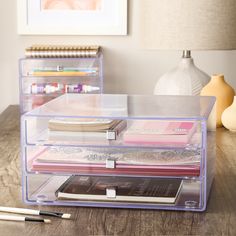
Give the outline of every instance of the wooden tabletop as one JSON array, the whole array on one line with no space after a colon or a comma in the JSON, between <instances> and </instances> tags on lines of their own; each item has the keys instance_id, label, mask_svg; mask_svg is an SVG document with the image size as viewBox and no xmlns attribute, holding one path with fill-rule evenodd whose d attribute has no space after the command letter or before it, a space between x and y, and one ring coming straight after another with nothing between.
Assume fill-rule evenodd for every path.
<instances>
[{"instance_id":1,"label":"wooden tabletop","mask_svg":"<svg viewBox=\"0 0 236 236\"><path fill-rule=\"evenodd\" d=\"M47 224L24 222L14 222L0 221L0 235L6 236L11 235L18 235L41 236L78 235L82 236L91 235L122 235L133 236L143 235L147 236L152 235L236 235L236 133L229 132L223 128L217 129L217 150L216 173L206 211L202 213L168 211L150 210L143 210L96 208L70 207L48 207L28 206L22 203L21 193L20 147L19 106L9 106L0 116L0 206L24 207L36 209L59 211L72 214L73 220L52 219L52 224Z\"/></svg>"}]
</instances>

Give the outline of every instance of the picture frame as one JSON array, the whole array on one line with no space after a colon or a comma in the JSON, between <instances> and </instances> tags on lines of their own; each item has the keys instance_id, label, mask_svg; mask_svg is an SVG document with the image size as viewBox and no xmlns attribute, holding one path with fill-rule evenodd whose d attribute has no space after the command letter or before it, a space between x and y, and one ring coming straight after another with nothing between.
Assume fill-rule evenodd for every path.
<instances>
[{"instance_id":1,"label":"picture frame","mask_svg":"<svg viewBox=\"0 0 236 236\"><path fill-rule=\"evenodd\" d=\"M23 35L127 35L127 0L54 0L17 0L17 6L18 34ZM91 2L99 3L99 5L92 5ZM90 1L91 5L88 5Z\"/></svg>"}]
</instances>

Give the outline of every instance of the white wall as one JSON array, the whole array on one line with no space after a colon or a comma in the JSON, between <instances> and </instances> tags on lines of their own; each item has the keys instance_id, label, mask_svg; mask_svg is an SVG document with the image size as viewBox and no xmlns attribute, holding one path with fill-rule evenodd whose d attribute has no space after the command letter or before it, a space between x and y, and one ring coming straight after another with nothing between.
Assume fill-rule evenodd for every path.
<instances>
[{"instance_id":1,"label":"white wall","mask_svg":"<svg viewBox=\"0 0 236 236\"><path fill-rule=\"evenodd\" d=\"M146 51L140 48L139 43L140 38L139 29L139 2L142 0L129 0L128 25L128 36L23 36L17 35L16 0L4 1L4 5L0 9L0 27L1 31L0 44L0 70L1 74L0 81L0 112L4 110L8 105L19 103L18 82L18 59L24 56L24 49L33 44L98 44L102 46L104 50L104 66L105 88L106 93L150 94L152 94L155 82L158 77L177 64L181 55L180 51ZM224 73L226 81L232 85L236 90L236 51L204 51L202 52L193 52L192 54L195 60L195 64L209 74L218 73Z\"/></svg>"}]
</instances>

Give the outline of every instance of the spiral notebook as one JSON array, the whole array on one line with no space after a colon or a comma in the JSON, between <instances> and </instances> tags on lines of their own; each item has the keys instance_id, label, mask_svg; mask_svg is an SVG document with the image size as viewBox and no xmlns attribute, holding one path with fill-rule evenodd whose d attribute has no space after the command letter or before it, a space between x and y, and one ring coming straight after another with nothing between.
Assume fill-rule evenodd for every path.
<instances>
[{"instance_id":1,"label":"spiral notebook","mask_svg":"<svg viewBox=\"0 0 236 236\"><path fill-rule=\"evenodd\" d=\"M71 58L78 57L97 57L101 49L101 47L96 45L32 45L32 46L25 49L25 55L26 57L35 58L52 58L69 57L67 58L73 57Z\"/></svg>"}]
</instances>

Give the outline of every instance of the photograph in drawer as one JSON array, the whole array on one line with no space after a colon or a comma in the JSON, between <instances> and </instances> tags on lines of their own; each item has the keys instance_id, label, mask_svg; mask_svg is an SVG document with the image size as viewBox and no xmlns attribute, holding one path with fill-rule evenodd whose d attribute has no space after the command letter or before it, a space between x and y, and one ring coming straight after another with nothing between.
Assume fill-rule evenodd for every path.
<instances>
[{"instance_id":1,"label":"photograph in drawer","mask_svg":"<svg viewBox=\"0 0 236 236\"><path fill-rule=\"evenodd\" d=\"M103 174L132 175L155 176L199 176L200 172L200 165L201 155L199 151L193 150L162 150L124 149L124 150L117 148L90 148L68 147L48 147L35 152L28 151L28 165L30 171L34 171L47 173L82 173L102 175Z\"/></svg>"}]
</instances>

